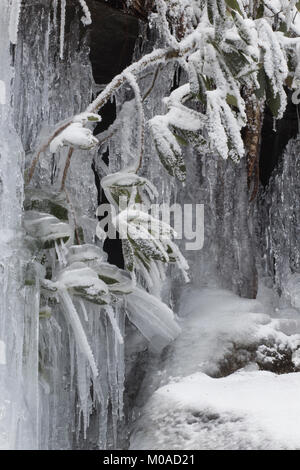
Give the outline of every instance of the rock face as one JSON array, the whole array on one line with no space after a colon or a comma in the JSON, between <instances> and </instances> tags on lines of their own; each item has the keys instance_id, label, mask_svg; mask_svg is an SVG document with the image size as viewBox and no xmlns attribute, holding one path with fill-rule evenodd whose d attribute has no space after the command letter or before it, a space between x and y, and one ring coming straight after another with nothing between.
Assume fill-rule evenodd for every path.
<instances>
[{"instance_id":1,"label":"rock face","mask_svg":"<svg viewBox=\"0 0 300 470\"><path fill-rule=\"evenodd\" d=\"M121 9L114 8L114 2L102 2L98 0L91 0L87 2L92 15L92 23L89 27L90 37L90 54L93 70L93 76L96 84L104 84L109 83L112 78L123 70L131 61L135 44L138 34L138 18L132 15L127 14Z\"/></svg>"},{"instance_id":2,"label":"rock face","mask_svg":"<svg viewBox=\"0 0 300 470\"><path fill-rule=\"evenodd\" d=\"M290 141L286 147L281 157L278 169L274 171L270 180L269 184L261 195L260 202L261 223L262 257L265 272L271 275L275 281L276 286L280 294L285 295L285 287L291 275L300 273L299 210L299 202L300 186L299 182L300 168L299 152L300 146L300 140L297 138Z\"/></svg>"}]
</instances>

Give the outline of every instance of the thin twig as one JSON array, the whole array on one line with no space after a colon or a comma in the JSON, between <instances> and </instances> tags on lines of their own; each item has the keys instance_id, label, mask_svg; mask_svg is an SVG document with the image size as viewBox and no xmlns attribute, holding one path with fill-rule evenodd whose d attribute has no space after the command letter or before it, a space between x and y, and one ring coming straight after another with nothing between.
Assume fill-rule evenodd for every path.
<instances>
[{"instance_id":1,"label":"thin twig","mask_svg":"<svg viewBox=\"0 0 300 470\"><path fill-rule=\"evenodd\" d=\"M115 134L116 130L116 129L114 130L108 135L101 140L99 140L99 146L101 146L104 142L108 140Z\"/></svg>"},{"instance_id":2,"label":"thin twig","mask_svg":"<svg viewBox=\"0 0 300 470\"><path fill-rule=\"evenodd\" d=\"M67 175L71 160L72 155L74 151L74 149L73 147L69 147L71 148L69 149L65 165L63 175L61 186L61 191L65 190L64 189Z\"/></svg>"},{"instance_id":3,"label":"thin twig","mask_svg":"<svg viewBox=\"0 0 300 470\"><path fill-rule=\"evenodd\" d=\"M161 68L161 64L160 63L156 69L151 86L149 88L143 97L142 99L143 103L145 100L149 95L153 89L159 72Z\"/></svg>"},{"instance_id":4,"label":"thin twig","mask_svg":"<svg viewBox=\"0 0 300 470\"><path fill-rule=\"evenodd\" d=\"M33 160L28 174L28 179L26 184L29 184L32 178L41 153L45 152L50 144L54 138L58 135L71 124L72 121L69 121L63 125L53 133L53 134L49 139L46 144L43 145L39 150L36 156Z\"/></svg>"},{"instance_id":5,"label":"thin twig","mask_svg":"<svg viewBox=\"0 0 300 470\"><path fill-rule=\"evenodd\" d=\"M153 63L169 61L183 57L189 52L195 49L197 45L197 41L192 39L191 44L184 47L180 47L180 43L176 48L172 47L167 49L158 49L142 57L139 61L134 63L129 66L120 74L115 77L89 106L86 110L86 112L96 112L105 104L115 91L117 91L126 80L127 73L133 74L142 70L148 67Z\"/></svg>"},{"instance_id":6,"label":"thin twig","mask_svg":"<svg viewBox=\"0 0 300 470\"><path fill-rule=\"evenodd\" d=\"M129 72L130 74L139 73L155 62L166 62L178 59L178 58L183 57L188 53L194 50L197 46L197 41L193 39L186 45L179 45L175 48L161 49L156 50L144 56L138 61L129 66L120 74L114 77L114 78L88 107L85 112L89 113L96 112L105 105L110 98L122 85L126 80L126 76ZM33 175L41 153L45 151L55 137L72 123L72 120L70 120L54 132L54 133L44 145L39 150L35 158L33 160L29 172L27 185L31 180ZM186 44L187 41L182 41Z\"/></svg>"},{"instance_id":7,"label":"thin twig","mask_svg":"<svg viewBox=\"0 0 300 470\"><path fill-rule=\"evenodd\" d=\"M72 214L74 222L74 227L75 237L78 245L81 245L81 243L78 231L77 225L75 212L70 200L69 196L66 190L67 189L63 189L63 190L65 193L67 202L69 205L71 209Z\"/></svg>"},{"instance_id":8,"label":"thin twig","mask_svg":"<svg viewBox=\"0 0 300 470\"><path fill-rule=\"evenodd\" d=\"M141 137L140 135L141 143L141 147L139 159L138 165L135 171L136 175L137 174L141 167L142 163L143 156L144 150L144 144L145 126L144 121L142 121L141 128Z\"/></svg>"},{"instance_id":9,"label":"thin twig","mask_svg":"<svg viewBox=\"0 0 300 470\"><path fill-rule=\"evenodd\" d=\"M131 72L127 72L126 77L128 81L134 92L137 110L139 115L140 129L140 140L139 155L138 164L135 172L136 174L141 167L144 149L145 119L142 99L139 86L136 78Z\"/></svg>"},{"instance_id":10,"label":"thin twig","mask_svg":"<svg viewBox=\"0 0 300 470\"><path fill-rule=\"evenodd\" d=\"M61 186L61 191L63 191L65 187L65 183L66 181L67 175L70 165L71 159L74 151L74 147L70 147L67 157L64 169L62 181ZM111 133L106 137L100 141L99 142L100 145L110 138L114 135L115 131L114 131Z\"/></svg>"}]
</instances>

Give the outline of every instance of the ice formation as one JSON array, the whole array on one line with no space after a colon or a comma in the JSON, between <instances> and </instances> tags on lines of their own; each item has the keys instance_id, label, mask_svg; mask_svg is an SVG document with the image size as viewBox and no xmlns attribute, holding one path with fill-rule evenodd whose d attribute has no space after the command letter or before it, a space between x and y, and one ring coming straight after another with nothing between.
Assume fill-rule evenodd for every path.
<instances>
[{"instance_id":1,"label":"ice formation","mask_svg":"<svg viewBox=\"0 0 300 470\"><path fill-rule=\"evenodd\" d=\"M291 419L285 406L280 406L279 425L273 422L274 404L288 402L287 393L292 396L294 409L298 413L295 390L299 384L299 277L297 233L290 221L298 218L290 203L297 190L297 142L291 142L280 173L271 180L260 220L248 200L247 173L241 130L245 123L245 102L240 86L259 88L261 94L254 103L265 97L275 116L281 117L287 101L284 90L289 60L300 52L296 40L270 28L274 14L295 32L300 23L291 19L295 11L283 1L266 2L271 13L256 21L244 18L243 1L234 2L235 15L227 19L221 7L219 19L210 7L202 9L195 0L157 1L158 12L150 16L151 33L140 24L142 41L137 41L132 64L114 78L96 98L88 47L81 36L80 23L91 25L91 15L85 0L77 2L84 15L81 19L74 8L71 33L66 26L66 1L32 0L29 14L20 17L21 1L2 0L0 7L0 197L0 280L2 296L0 303L0 448L23 449L119 448L128 446L126 424L132 424L130 392L124 397L125 385L139 387L143 381L130 378L143 355L150 357L146 377L139 395L144 402L140 421L134 424L131 448L184 445L213 447L214 434L224 437L223 447L229 446L226 436L238 422L248 423L251 433L235 445L257 447L256 430L266 446L296 447L300 437L296 429L294 436L276 431ZM175 244L173 229L148 214L148 206L155 200L164 203L205 203L205 245L201 253L184 252L184 243ZM130 234L130 242L122 244L126 271L108 263L102 246L105 236L95 216L99 197L95 174L109 202L116 208L115 227ZM225 290L198 290L206 285L226 288L243 297L255 297L262 270L270 283L272 275L283 305L265 305L253 300L243 300ZM116 106L117 121L96 137L91 126L102 119L97 113L110 99ZM186 291L179 309L181 320L174 313L183 281L188 281L188 260L195 289ZM266 255L257 272L256 223L260 227ZM275 383L280 384L277 396L268 403L259 395L265 388L271 393ZM174 443L177 419L188 437ZM217 421L208 442L204 436L208 421ZM238 55L241 66L237 73L235 61L225 61L226 54ZM126 196L130 206L120 211L119 196ZM243 401L236 398L245 388L254 392ZM157 354L172 342L162 364ZM261 420L254 424L247 414L254 409ZM225 394L229 384L235 391L218 402L220 392ZM261 57L261 75L252 73ZM275 373L281 370L292 373L277 379ZM210 401L201 395L203 388L214 398ZM259 293L263 299L268 289L260 284ZM294 74L294 87L300 78L298 66ZM255 371L236 372L249 364ZM278 235L278 227L283 227L285 237ZM224 22L231 25L223 35ZM151 371L151 358L157 371ZM168 436L161 445L162 433ZM107 164L101 158L108 153ZM183 392L190 386L190 396ZM158 430L152 423L157 419Z\"/></svg>"},{"instance_id":2,"label":"ice formation","mask_svg":"<svg viewBox=\"0 0 300 470\"><path fill-rule=\"evenodd\" d=\"M9 27L9 36L11 43L16 44L17 42L18 33L20 17L21 7L22 0L15 0L11 2L10 12Z\"/></svg>"}]
</instances>

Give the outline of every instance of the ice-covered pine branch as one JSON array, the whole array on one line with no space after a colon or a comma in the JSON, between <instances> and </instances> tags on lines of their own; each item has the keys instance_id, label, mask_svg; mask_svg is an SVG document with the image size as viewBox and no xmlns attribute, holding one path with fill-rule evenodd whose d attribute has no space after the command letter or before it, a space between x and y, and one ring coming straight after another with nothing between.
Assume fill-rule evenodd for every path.
<instances>
[{"instance_id":1,"label":"ice-covered pine branch","mask_svg":"<svg viewBox=\"0 0 300 470\"><path fill-rule=\"evenodd\" d=\"M286 94L284 88L288 82L293 88L297 87L299 71L299 54L295 46L300 37L291 39L289 30L298 14L295 2L281 2L282 15L280 29L264 2L258 2L254 11L248 1L208 0L200 5L193 1L189 8L194 9L194 16L189 12L183 16L184 31L190 31L194 26L193 20L197 17L197 28L200 32L197 50L188 54L187 62L181 62L188 74L189 87L184 85L177 90L172 99L166 100L167 113L163 116L156 116L149 122L160 159L170 174L184 182L185 172L181 146L190 143L206 152L208 145L225 159L229 157L236 161L243 157L245 151L241 133L242 128L248 123L244 98L245 90L252 95L257 94L257 106L267 103L275 118L282 118L286 105ZM167 39L174 30L170 20L186 1L175 1L160 9L164 20L156 19L156 23L161 30L161 35ZM191 106L192 102L201 103L202 113L198 115L198 124ZM169 36L165 30L167 25L169 29ZM188 103L183 107L183 100Z\"/></svg>"},{"instance_id":2,"label":"ice-covered pine branch","mask_svg":"<svg viewBox=\"0 0 300 470\"><path fill-rule=\"evenodd\" d=\"M166 44L165 48L155 50L129 66L120 74L115 77L88 107L86 112L96 113L128 79L134 88L141 125L141 155L143 140L143 112L138 83L138 78L144 69L159 65L163 66L170 61L177 61L187 71L190 88L190 95L185 107L176 97L167 103L167 116L156 116L150 124L160 159L170 174L184 181L185 177L185 167L182 157L181 145L189 143L205 151L209 146L224 158L230 157L237 162L244 154L244 146L241 136L241 130L247 123L244 100L242 90L249 90L257 95L260 103L266 102L276 118L282 117L286 104L286 95L284 89L288 81L295 88L299 73L299 53L295 43L299 43L299 38L289 39L288 27L279 32L274 19L270 14L269 5L261 2L256 14L248 13L247 2L223 0L217 0L218 9L212 6L216 3L211 0L202 3L194 2L190 3L183 0L168 3L163 0L157 0L157 12L152 15L151 20L158 28ZM193 101L202 105L203 111L198 114L198 125L190 105ZM178 17L179 12L182 23L181 34L172 23L172 18ZM298 14L296 6L286 9L284 18ZM31 179L39 154L47 148L47 143L38 153L30 173ZM49 144L57 137L57 133L49 139ZM293 25L292 21L287 18L288 24Z\"/></svg>"},{"instance_id":3,"label":"ice-covered pine branch","mask_svg":"<svg viewBox=\"0 0 300 470\"><path fill-rule=\"evenodd\" d=\"M150 291L164 279L165 266L169 263L176 263L182 272L185 280L188 281L188 264L173 240L175 233L170 225L149 214L148 210L151 203L158 194L156 189L150 181L137 175L132 167L113 174L105 176L101 181L101 185L109 202L117 209L116 216L111 219L122 240L123 253L126 269L133 274L133 280L137 271L141 275Z\"/></svg>"}]
</instances>

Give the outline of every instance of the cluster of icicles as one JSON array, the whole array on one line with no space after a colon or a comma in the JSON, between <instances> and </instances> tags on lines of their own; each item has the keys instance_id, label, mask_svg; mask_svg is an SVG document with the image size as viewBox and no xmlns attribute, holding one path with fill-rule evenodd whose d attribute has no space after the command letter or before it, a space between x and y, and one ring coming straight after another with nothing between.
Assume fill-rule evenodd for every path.
<instances>
[{"instance_id":1,"label":"cluster of icicles","mask_svg":"<svg viewBox=\"0 0 300 470\"><path fill-rule=\"evenodd\" d=\"M18 31L20 18L22 0L13 0L11 8L10 19L9 32L11 44L16 44L17 42ZM65 22L66 20L66 0L57 0L53 0L53 8L56 16L58 6L58 2L60 1L60 58L63 59L64 49ZM81 6L83 11L83 15L81 19L82 23L86 26L91 25L92 21L90 12L85 0L77 0Z\"/></svg>"}]
</instances>

